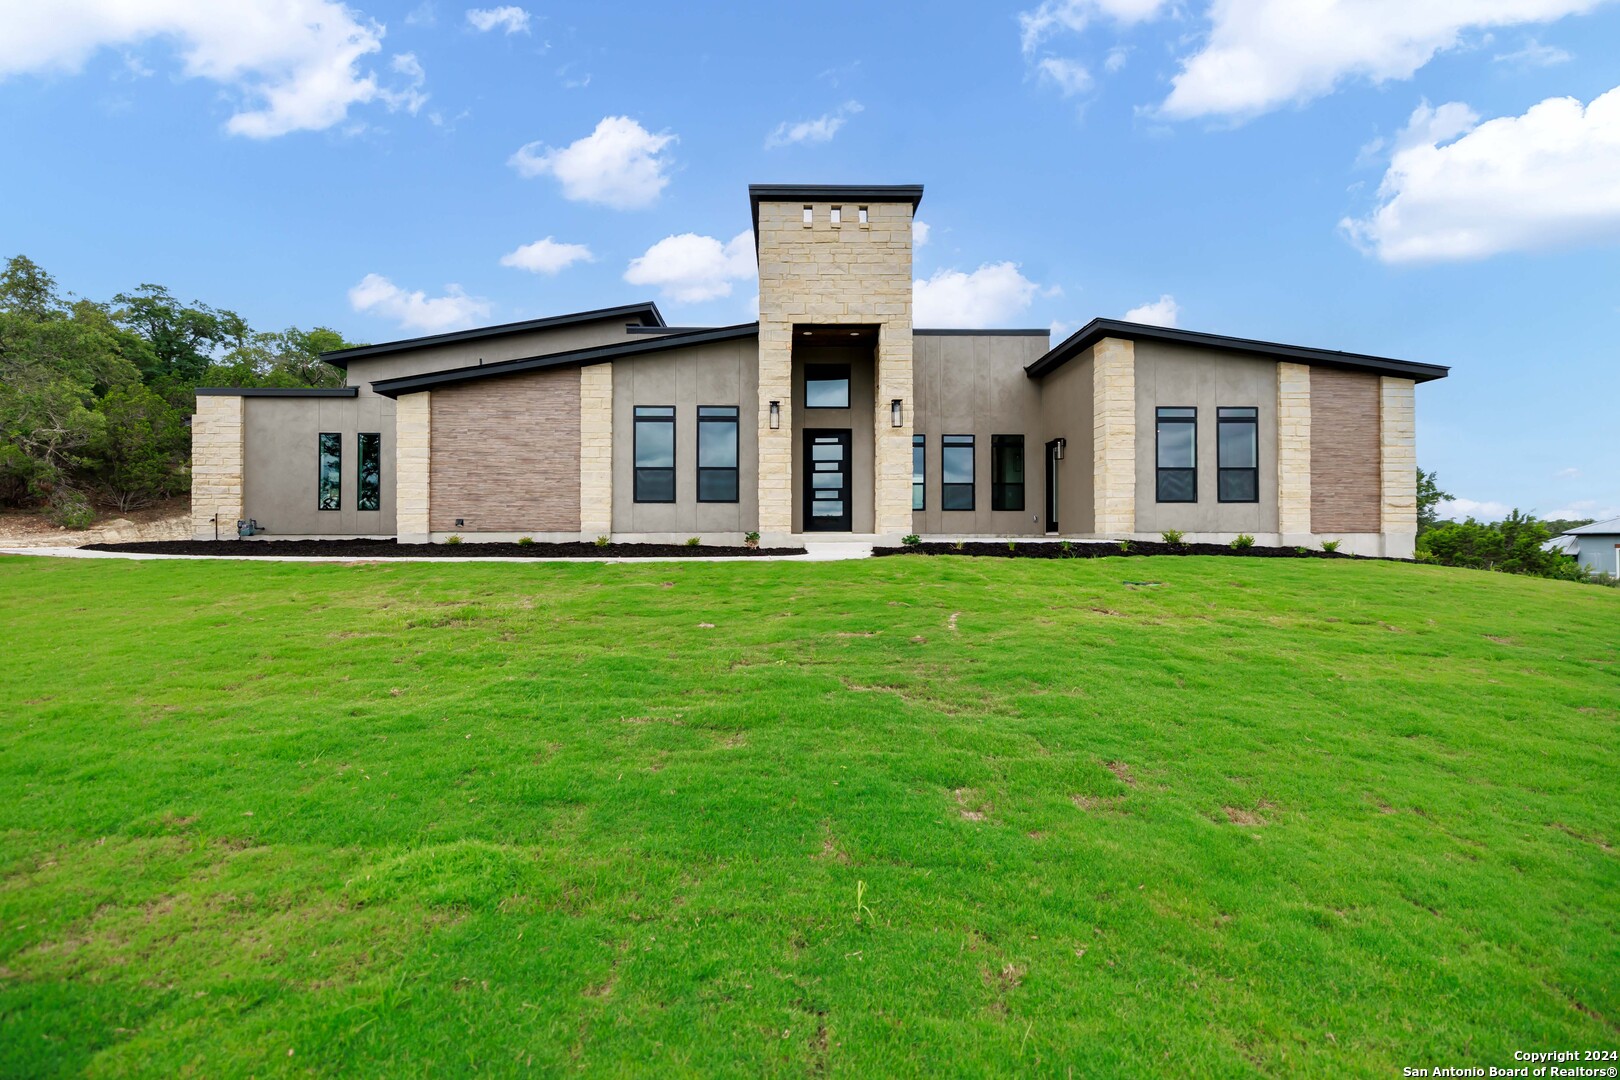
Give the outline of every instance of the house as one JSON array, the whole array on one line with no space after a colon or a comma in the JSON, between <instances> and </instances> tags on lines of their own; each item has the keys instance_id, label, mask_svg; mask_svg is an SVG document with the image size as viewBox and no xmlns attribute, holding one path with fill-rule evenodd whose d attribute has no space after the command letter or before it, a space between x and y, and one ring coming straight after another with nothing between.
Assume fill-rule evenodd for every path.
<instances>
[{"instance_id":1,"label":"house","mask_svg":"<svg viewBox=\"0 0 1620 1080\"><path fill-rule=\"evenodd\" d=\"M1544 545L1546 549L1574 557L1581 566L1591 572L1601 572L1620 577L1620 518L1612 518L1566 531Z\"/></svg>"},{"instance_id":2,"label":"house","mask_svg":"<svg viewBox=\"0 0 1620 1080\"><path fill-rule=\"evenodd\" d=\"M735 542L757 530L766 546L849 536L895 541L904 535L1153 539L1173 528L1195 541L1223 542L1246 532L1263 544L1314 545L1330 537L1352 552L1410 557L1415 535L1414 386L1446 376L1447 367L1099 319L1053 346L1047 329L934 329L912 327L912 224L921 186L754 186L750 190L759 272L759 321L726 327L668 327L655 304L641 303L343 350L325 358L348 372L347 386L330 390L200 389L193 429L192 527L198 539L231 536L250 519L269 537L395 536L402 542L517 538Z\"/></svg>"}]
</instances>

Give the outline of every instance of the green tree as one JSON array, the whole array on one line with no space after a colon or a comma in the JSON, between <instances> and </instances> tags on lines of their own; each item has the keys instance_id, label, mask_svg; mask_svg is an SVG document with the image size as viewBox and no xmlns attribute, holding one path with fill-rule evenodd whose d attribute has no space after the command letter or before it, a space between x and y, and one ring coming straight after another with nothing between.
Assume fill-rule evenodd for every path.
<instances>
[{"instance_id":1,"label":"green tree","mask_svg":"<svg viewBox=\"0 0 1620 1080\"><path fill-rule=\"evenodd\" d=\"M1444 565L1547 577L1578 579L1585 577L1565 555L1544 549L1552 534L1542 522L1515 509L1502 522L1482 523L1470 518L1462 522L1447 522L1438 524L1419 537L1417 546L1421 558Z\"/></svg>"},{"instance_id":2,"label":"green tree","mask_svg":"<svg viewBox=\"0 0 1620 1080\"><path fill-rule=\"evenodd\" d=\"M338 332L320 326L308 331L294 327L278 332L255 333L240 346L231 349L205 371L203 384L218 386L263 387L335 387L344 385L347 376L344 371L320 360L321 353L352 347Z\"/></svg>"},{"instance_id":3,"label":"green tree","mask_svg":"<svg viewBox=\"0 0 1620 1080\"><path fill-rule=\"evenodd\" d=\"M195 388L217 353L245 345L251 333L247 323L237 313L196 302L189 306L181 304L162 286L146 283L133 292L115 294L112 318L120 325L139 335L150 347L150 365L141 370L147 384L162 388Z\"/></svg>"},{"instance_id":4,"label":"green tree","mask_svg":"<svg viewBox=\"0 0 1620 1080\"><path fill-rule=\"evenodd\" d=\"M1454 498L1451 494L1442 490L1439 486L1436 470L1425 472L1420 467L1417 471L1417 522L1419 535L1438 524L1438 503Z\"/></svg>"},{"instance_id":5,"label":"green tree","mask_svg":"<svg viewBox=\"0 0 1620 1080\"><path fill-rule=\"evenodd\" d=\"M110 390L97 404L102 420L99 432L85 448L94 472L97 490L105 502L127 512L180 492L186 479L183 468L189 449L189 434L182 412L151 389L139 383Z\"/></svg>"}]
</instances>

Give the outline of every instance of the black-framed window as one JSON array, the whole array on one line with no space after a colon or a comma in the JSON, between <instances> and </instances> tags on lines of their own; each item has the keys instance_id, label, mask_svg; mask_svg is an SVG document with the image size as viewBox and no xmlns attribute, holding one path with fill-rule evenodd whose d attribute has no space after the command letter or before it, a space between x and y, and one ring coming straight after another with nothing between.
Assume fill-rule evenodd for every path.
<instances>
[{"instance_id":1,"label":"black-framed window","mask_svg":"<svg viewBox=\"0 0 1620 1080\"><path fill-rule=\"evenodd\" d=\"M991 483L992 510L1011 511L1021 511L1025 509L1025 476L1024 435L992 435Z\"/></svg>"},{"instance_id":2,"label":"black-framed window","mask_svg":"<svg viewBox=\"0 0 1620 1080\"><path fill-rule=\"evenodd\" d=\"M925 477L926 473L925 454L925 435L914 434L912 442L912 510L917 511L925 510Z\"/></svg>"},{"instance_id":3,"label":"black-framed window","mask_svg":"<svg viewBox=\"0 0 1620 1080\"><path fill-rule=\"evenodd\" d=\"M943 435L942 443L941 509L947 511L970 511L975 509L974 488L974 435Z\"/></svg>"},{"instance_id":4,"label":"black-framed window","mask_svg":"<svg viewBox=\"0 0 1620 1080\"><path fill-rule=\"evenodd\" d=\"M805 370L805 408L848 409L850 404L850 366L846 364L807 364Z\"/></svg>"},{"instance_id":5,"label":"black-framed window","mask_svg":"<svg viewBox=\"0 0 1620 1080\"><path fill-rule=\"evenodd\" d=\"M1192 407L1159 407L1156 412L1156 496L1158 502L1193 503L1197 501L1197 409Z\"/></svg>"},{"instance_id":6,"label":"black-framed window","mask_svg":"<svg viewBox=\"0 0 1620 1080\"><path fill-rule=\"evenodd\" d=\"M358 436L357 509L363 511L376 511L380 509L380 485L381 439L380 433L360 432Z\"/></svg>"},{"instance_id":7,"label":"black-framed window","mask_svg":"<svg viewBox=\"0 0 1620 1080\"><path fill-rule=\"evenodd\" d=\"M699 502L737 502L739 489L739 409L735 406L698 406L698 446L697 497Z\"/></svg>"},{"instance_id":8,"label":"black-framed window","mask_svg":"<svg viewBox=\"0 0 1620 1080\"><path fill-rule=\"evenodd\" d=\"M318 435L318 511L336 511L341 509L342 437L340 433L323 432Z\"/></svg>"},{"instance_id":9,"label":"black-framed window","mask_svg":"<svg viewBox=\"0 0 1620 1080\"><path fill-rule=\"evenodd\" d=\"M1258 409L1253 407L1218 407L1217 412L1217 429L1218 501L1223 502L1258 502Z\"/></svg>"},{"instance_id":10,"label":"black-framed window","mask_svg":"<svg viewBox=\"0 0 1620 1080\"><path fill-rule=\"evenodd\" d=\"M633 501L640 503L671 503L675 501L676 484L675 475L675 411L674 406L639 406L634 408L633 453L634 468Z\"/></svg>"}]
</instances>

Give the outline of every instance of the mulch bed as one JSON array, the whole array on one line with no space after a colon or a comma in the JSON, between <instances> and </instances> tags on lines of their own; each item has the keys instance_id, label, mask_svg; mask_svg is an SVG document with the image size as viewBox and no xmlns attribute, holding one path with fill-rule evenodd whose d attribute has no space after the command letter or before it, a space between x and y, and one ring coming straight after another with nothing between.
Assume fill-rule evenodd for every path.
<instances>
[{"instance_id":1,"label":"mulch bed","mask_svg":"<svg viewBox=\"0 0 1620 1080\"><path fill-rule=\"evenodd\" d=\"M1374 559L1379 558L1313 549L1298 550L1292 547L1270 547L1254 546L1236 550L1227 545L1199 543L1170 544L1158 541L1133 541L1126 551L1117 543L1072 542L1066 552L1061 542L1047 541L1016 542L1010 549L1007 542L928 542L913 546L875 548L873 554L879 556L919 554L1044 559L1155 556L1165 555L1178 556L1199 555L1274 558L1343 559Z\"/></svg>"},{"instance_id":2,"label":"mulch bed","mask_svg":"<svg viewBox=\"0 0 1620 1080\"><path fill-rule=\"evenodd\" d=\"M738 546L691 546L680 544L623 543L600 546L587 542L517 544L513 543L400 544L391 539L335 539L327 540L237 540L203 541L189 540L83 545L84 550L128 553L227 557L324 556L359 559L414 558L464 559L474 557L547 558L618 558L795 555L806 553L804 548L779 548L761 549Z\"/></svg>"}]
</instances>

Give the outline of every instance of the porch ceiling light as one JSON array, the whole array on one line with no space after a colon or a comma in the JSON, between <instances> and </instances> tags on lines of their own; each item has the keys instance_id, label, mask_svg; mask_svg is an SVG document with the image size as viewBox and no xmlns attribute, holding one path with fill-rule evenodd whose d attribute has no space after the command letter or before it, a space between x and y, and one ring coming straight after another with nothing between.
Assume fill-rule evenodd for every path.
<instances>
[{"instance_id":1,"label":"porch ceiling light","mask_svg":"<svg viewBox=\"0 0 1620 1080\"><path fill-rule=\"evenodd\" d=\"M778 400L771 400L769 403L769 429L776 430L780 428L780 405Z\"/></svg>"},{"instance_id":2,"label":"porch ceiling light","mask_svg":"<svg viewBox=\"0 0 1620 1080\"><path fill-rule=\"evenodd\" d=\"M901 399L896 398L891 400L891 423L894 428L898 428L903 427L903 408Z\"/></svg>"}]
</instances>

